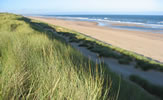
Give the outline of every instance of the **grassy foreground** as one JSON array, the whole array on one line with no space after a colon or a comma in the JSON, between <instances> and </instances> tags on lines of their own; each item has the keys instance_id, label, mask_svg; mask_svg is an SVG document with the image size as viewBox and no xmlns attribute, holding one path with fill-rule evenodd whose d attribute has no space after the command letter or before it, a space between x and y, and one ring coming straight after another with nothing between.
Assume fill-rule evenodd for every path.
<instances>
[{"instance_id":1,"label":"grassy foreground","mask_svg":"<svg viewBox=\"0 0 163 100\"><path fill-rule=\"evenodd\" d=\"M105 64L97 64L91 61L85 57L67 43L62 38L57 36L51 32L44 29L52 29L55 31L56 28L53 28L46 24L31 20L18 15L9 14L1 13L0 16L0 100L48 100L46 99L55 100L104 100L108 99L113 100L158 100L154 97L145 92L138 87L125 81L115 74L111 72L106 68Z\"/></svg>"}]
</instances>

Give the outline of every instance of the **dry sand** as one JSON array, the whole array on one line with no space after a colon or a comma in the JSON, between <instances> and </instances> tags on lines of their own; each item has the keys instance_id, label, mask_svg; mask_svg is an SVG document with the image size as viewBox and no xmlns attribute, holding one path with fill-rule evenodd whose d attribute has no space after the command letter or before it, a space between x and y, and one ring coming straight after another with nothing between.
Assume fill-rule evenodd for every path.
<instances>
[{"instance_id":1,"label":"dry sand","mask_svg":"<svg viewBox=\"0 0 163 100\"><path fill-rule=\"evenodd\" d=\"M114 29L106 27L98 26L97 23L92 22L76 21L71 21L63 20L52 18L34 17L30 17L30 18L38 20L49 23L55 25L61 26L67 28L72 29L97 39L113 45L128 50L138 53L143 55L154 59L163 62L163 34L153 33L149 32L131 31L126 30Z\"/></svg>"}]
</instances>

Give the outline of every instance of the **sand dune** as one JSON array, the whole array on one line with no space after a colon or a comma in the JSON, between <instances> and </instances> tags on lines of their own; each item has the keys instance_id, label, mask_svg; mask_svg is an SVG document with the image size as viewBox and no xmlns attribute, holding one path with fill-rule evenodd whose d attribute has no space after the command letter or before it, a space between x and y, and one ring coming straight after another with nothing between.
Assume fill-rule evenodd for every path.
<instances>
[{"instance_id":1,"label":"sand dune","mask_svg":"<svg viewBox=\"0 0 163 100\"><path fill-rule=\"evenodd\" d=\"M114 29L106 27L98 26L97 23L92 22L74 21L69 21L61 20L53 18L47 18L35 17L31 17L29 18L40 20L48 23L65 27L71 29L75 30L82 33L90 36L97 39L113 45L128 50L141 54L145 56L150 57L156 60L163 62L163 34L153 33L148 32L132 31L116 29Z\"/></svg>"}]
</instances>

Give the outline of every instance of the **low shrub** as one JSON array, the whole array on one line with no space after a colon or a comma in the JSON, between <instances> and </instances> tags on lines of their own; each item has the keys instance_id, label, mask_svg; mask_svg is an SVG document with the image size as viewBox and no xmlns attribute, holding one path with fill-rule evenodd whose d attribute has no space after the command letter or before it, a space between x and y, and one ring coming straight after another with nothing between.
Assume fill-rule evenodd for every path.
<instances>
[{"instance_id":1,"label":"low shrub","mask_svg":"<svg viewBox=\"0 0 163 100\"><path fill-rule=\"evenodd\" d=\"M118 62L121 64L130 64L130 60L123 58L119 59L118 58Z\"/></svg>"},{"instance_id":2,"label":"low shrub","mask_svg":"<svg viewBox=\"0 0 163 100\"><path fill-rule=\"evenodd\" d=\"M146 71L146 70L155 69L162 71L163 69L161 68L163 67L159 65L161 64L156 64L148 63L147 61L141 60L136 60L136 66L141 68L142 69Z\"/></svg>"}]
</instances>

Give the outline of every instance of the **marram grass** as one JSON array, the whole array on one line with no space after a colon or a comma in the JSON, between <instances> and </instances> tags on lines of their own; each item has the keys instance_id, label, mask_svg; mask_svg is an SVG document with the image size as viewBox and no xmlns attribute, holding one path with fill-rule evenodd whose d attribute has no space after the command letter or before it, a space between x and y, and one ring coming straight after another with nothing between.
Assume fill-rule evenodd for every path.
<instances>
[{"instance_id":1,"label":"marram grass","mask_svg":"<svg viewBox=\"0 0 163 100\"><path fill-rule=\"evenodd\" d=\"M142 99L145 100L156 100L156 98L143 91L136 86L125 81L118 76L106 69L105 64L97 64L91 61L85 57L78 51L73 48L68 44L61 38L54 35L54 34L44 30L43 28L48 27L45 23L33 22L28 19L17 15L1 13L0 16L0 100L118 100L129 100L133 99L138 100Z\"/></svg>"}]
</instances>

